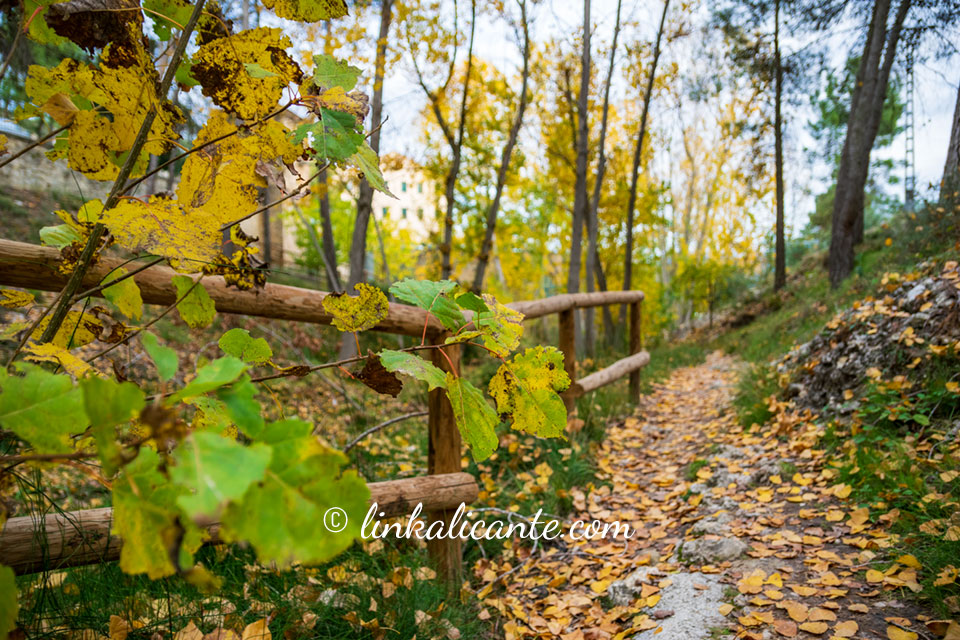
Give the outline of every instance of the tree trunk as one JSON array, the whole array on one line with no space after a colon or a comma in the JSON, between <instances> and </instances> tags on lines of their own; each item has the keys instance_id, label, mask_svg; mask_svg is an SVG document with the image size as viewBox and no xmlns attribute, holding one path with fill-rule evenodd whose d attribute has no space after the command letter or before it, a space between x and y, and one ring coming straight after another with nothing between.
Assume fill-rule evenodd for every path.
<instances>
[{"instance_id":1,"label":"tree trunk","mask_svg":"<svg viewBox=\"0 0 960 640\"><path fill-rule=\"evenodd\" d=\"M523 61L520 100L508 137L506 144L502 152L501 161L498 171L494 198L487 210L485 231L473 284L473 291L479 294L482 289L486 269L492 252L495 229L502 193L504 188L512 154L519 134L528 100L527 96L530 50L529 31L526 10L526 0L521 0L520 4L523 35Z\"/></svg>"},{"instance_id":2,"label":"tree trunk","mask_svg":"<svg viewBox=\"0 0 960 640\"><path fill-rule=\"evenodd\" d=\"M775 19L774 42L775 66L775 165L776 181L776 243L774 290L778 291L784 287L786 283L785 250L784 192L783 169L782 112L782 92L783 72L779 39L780 17L780 0L775 0ZM711 306L711 328L712 326L712 304Z\"/></svg>"},{"instance_id":3,"label":"tree trunk","mask_svg":"<svg viewBox=\"0 0 960 640\"><path fill-rule=\"evenodd\" d=\"M369 137L369 145L374 152L379 153L380 131L383 103L383 84L385 73L387 42L392 15L393 0L382 0L380 22L375 61L375 68L371 106L371 118L372 130ZM373 189L364 178L360 182L356 216L349 255L349 272L348 290L352 291L355 285L365 280L366 242L369 220L372 210ZM341 342L340 357L344 358L353 355L356 349L352 336L345 336Z\"/></svg>"},{"instance_id":4,"label":"tree trunk","mask_svg":"<svg viewBox=\"0 0 960 640\"><path fill-rule=\"evenodd\" d=\"M599 268L598 259L598 213L606 165L606 159L604 146L607 129L609 109L609 96L615 64L617 42L620 26L621 1L618 0L607 75L605 81L600 133L598 143L599 152L597 173L595 178L592 197L587 206L587 249L585 274L587 291L591 293L594 289L594 277ZM585 312L584 317L585 351L588 357L595 357L595 329L594 324L595 316L594 312Z\"/></svg>"},{"instance_id":5,"label":"tree trunk","mask_svg":"<svg viewBox=\"0 0 960 640\"><path fill-rule=\"evenodd\" d=\"M953 117L953 121L941 183L939 200L941 204L949 198L957 200L955 193L960 183L960 175L958 175L958 166L960 166L960 90L959 88Z\"/></svg>"},{"instance_id":6,"label":"tree trunk","mask_svg":"<svg viewBox=\"0 0 960 640\"><path fill-rule=\"evenodd\" d=\"M841 156L832 215L831 240L828 263L831 285L835 288L854 270L855 246L863 237L864 191L869 171L870 155L879 126L888 82L903 25L912 0L901 0L889 32L886 28L892 0L876 0L852 98L847 132Z\"/></svg>"},{"instance_id":7,"label":"tree trunk","mask_svg":"<svg viewBox=\"0 0 960 640\"><path fill-rule=\"evenodd\" d=\"M616 329L611 310L610 305L603 305L602 310L604 329L607 343L611 343L613 339ZM594 259L595 261L597 286L601 292L608 292L608 287L604 270L601 263L599 253L595 251Z\"/></svg>"},{"instance_id":8,"label":"tree trunk","mask_svg":"<svg viewBox=\"0 0 960 640\"><path fill-rule=\"evenodd\" d=\"M327 276L328 286L331 291L342 292L343 288L337 268L338 264L336 249L332 226L328 186L328 176L325 169L318 179L320 183L320 199L319 206L321 221L321 235L322 245L320 249Z\"/></svg>"},{"instance_id":9,"label":"tree trunk","mask_svg":"<svg viewBox=\"0 0 960 640\"><path fill-rule=\"evenodd\" d=\"M462 147L467 113L467 103L472 70L472 54L474 42L476 19L476 1L472 0L471 5L471 22L466 69L460 108L458 130L455 143L450 138L452 155L451 164L445 183L446 212L444 219L443 242L440 247L442 257L441 270L441 279L449 279L452 275L452 249L456 184L461 162ZM438 103L433 99L434 111L438 120L443 119Z\"/></svg>"},{"instance_id":10,"label":"tree trunk","mask_svg":"<svg viewBox=\"0 0 960 640\"><path fill-rule=\"evenodd\" d=\"M664 0L663 8L654 48L650 71L645 88L640 126L634 153L630 191L628 198L623 289L629 291L632 287L633 230L640 164L655 76L661 50L661 44L665 26L665 21L669 5L669 0ZM626 319L626 305L620 305L620 325L625 327Z\"/></svg>"},{"instance_id":11,"label":"tree trunk","mask_svg":"<svg viewBox=\"0 0 960 640\"><path fill-rule=\"evenodd\" d=\"M575 187L571 233L571 243L567 289L567 293L578 293L580 288L580 274L582 251L582 233L584 224L588 215L588 199L586 178L588 159L588 103L591 71L590 32L590 0L584 0L583 13L583 49L582 53L580 90L577 100L577 115L578 123L576 143Z\"/></svg>"}]
</instances>

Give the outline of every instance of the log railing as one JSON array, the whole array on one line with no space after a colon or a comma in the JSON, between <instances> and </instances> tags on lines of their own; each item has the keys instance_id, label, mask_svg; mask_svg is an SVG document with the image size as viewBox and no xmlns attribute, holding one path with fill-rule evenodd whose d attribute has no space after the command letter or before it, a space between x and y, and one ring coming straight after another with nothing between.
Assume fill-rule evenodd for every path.
<instances>
[{"instance_id":1,"label":"log railing","mask_svg":"<svg viewBox=\"0 0 960 640\"><path fill-rule=\"evenodd\" d=\"M507 306L523 313L526 320L557 314L559 319L559 348L564 353L565 368L573 384L563 395L568 410L573 408L576 398L629 375L629 397L633 402L639 399L640 369L649 362L649 354L642 350L641 307L644 296L641 291L610 291L559 295L537 300L512 303ZM42 518L22 517L8 519L0 535L0 563L14 568L17 574L94 563L118 558L121 542L110 533L112 510L108 508L65 513ZM373 500L386 509L388 517L408 513L420 501L428 519L449 521L459 504L473 502L478 494L476 480L461 471L461 439L448 401L440 388L429 392L428 476L369 484ZM219 312L328 325L332 319L323 309L324 292L270 283L258 290L242 291L227 287L222 277L206 276L203 283ZM575 310L623 303L630 306L629 355L607 367L577 380L575 344ZM57 269L61 256L56 249L0 239L0 285L59 292L67 280ZM441 323L420 308L391 303L387 317L374 330L395 334L421 336L426 325L428 340L440 345L446 337ZM153 266L133 275L145 303L169 306L178 298L171 282L174 272L167 267ZM428 549L440 576L457 585L461 570L461 542L447 539L429 542ZM94 288L123 261L105 256L88 271L83 287ZM434 364L444 370L460 361L460 345L446 346L446 359L436 350L430 351ZM210 523L211 541L217 541L217 523Z\"/></svg>"}]
</instances>

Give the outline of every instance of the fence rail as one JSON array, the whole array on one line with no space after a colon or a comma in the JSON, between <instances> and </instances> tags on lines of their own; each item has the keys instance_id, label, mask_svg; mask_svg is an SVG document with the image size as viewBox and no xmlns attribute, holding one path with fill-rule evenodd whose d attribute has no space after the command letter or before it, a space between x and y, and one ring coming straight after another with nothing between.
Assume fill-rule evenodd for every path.
<instances>
[{"instance_id":1,"label":"fence rail","mask_svg":"<svg viewBox=\"0 0 960 640\"><path fill-rule=\"evenodd\" d=\"M573 383L562 396L569 411L577 398L628 375L630 400L639 400L640 369L650 362L650 355L642 349L641 317L644 294L639 291L608 291L557 295L543 299L511 303L507 306L523 313L527 320L558 314L559 348L564 354L565 369ZM0 562L21 573L100 562L118 558L121 542L110 533L113 512L108 507L43 517L19 517L8 520L0 533ZM428 395L428 471L427 476L369 484L374 500L384 507L388 516L409 513L417 502L422 502L428 520L449 522L460 503L472 503L479 493L475 478L461 471L461 439L451 407L442 389L434 389ZM203 283L219 312L328 325L333 319L323 311L322 300L328 293L272 283L258 290L242 291L228 287L221 276L206 276ZM577 380L576 361L576 310L608 305L629 305L629 354L608 367ZM59 272L60 253L52 248L0 239L0 285L59 292L68 278ZM448 334L434 317L418 307L391 303L387 317L374 330L395 334L422 336L425 329L431 344L442 344ZM176 272L165 266L152 266L133 276L145 303L171 305L178 297L170 279ZM460 540L430 540L427 547L441 577L458 585L462 561ZM137 266L106 256L90 269L83 284L92 289L121 264L131 271ZM426 356L445 372L460 362L460 345L445 346L446 358L436 349ZM217 523L210 523L211 541L216 541Z\"/></svg>"}]
</instances>

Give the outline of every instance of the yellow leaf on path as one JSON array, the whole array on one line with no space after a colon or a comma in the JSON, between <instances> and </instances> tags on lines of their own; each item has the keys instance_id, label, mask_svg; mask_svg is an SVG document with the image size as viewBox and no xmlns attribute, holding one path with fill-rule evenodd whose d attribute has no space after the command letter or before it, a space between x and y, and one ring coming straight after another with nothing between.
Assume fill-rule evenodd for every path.
<instances>
[{"instance_id":1,"label":"yellow leaf on path","mask_svg":"<svg viewBox=\"0 0 960 640\"><path fill-rule=\"evenodd\" d=\"M773 624L774 629L779 635L790 638L795 637L798 633L797 625L795 622L786 620L778 619Z\"/></svg>"},{"instance_id":2,"label":"yellow leaf on path","mask_svg":"<svg viewBox=\"0 0 960 640\"><path fill-rule=\"evenodd\" d=\"M858 613L868 613L870 608L866 605L861 603L857 603L849 605L848 610Z\"/></svg>"},{"instance_id":3,"label":"yellow leaf on path","mask_svg":"<svg viewBox=\"0 0 960 640\"><path fill-rule=\"evenodd\" d=\"M808 607L802 603L794 601L785 601L777 605L777 606L785 610L790 617L792 619L798 622L803 622L807 620L809 613Z\"/></svg>"},{"instance_id":4,"label":"yellow leaf on path","mask_svg":"<svg viewBox=\"0 0 960 640\"><path fill-rule=\"evenodd\" d=\"M272 640L272 636L268 626L268 619L262 619L247 625L242 632L241 640Z\"/></svg>"},{"instance_id":5,"label":"yellow leaf on path","mask_svg":"<svg viewBox=\"0 0 960 640\"><path fill-rule=\"evenodd\" d=\"M204 634L203 634L192 620L188 625L176 633L173 640L202 640Z\"/></svg>"},{"instance_id":6,"label":"yellow leaf on path","mask_svg":"<svg viewBox=\"0 0 960 640\"><path fill-rule=\"evenodd\" d=\"M922 565L916 557L912 555L906 554L907 555L902 555L897 558L897 562L905 566L911 567L918 570L922 568Z\"/></svg>"},{"instance_id":7,"label":"yellow leaf on path","mask_svg":"<svg viewBox=\"0 0 960 640\"><path fill-rule=\"evenodd\" d=\"M834 626L833 633L836 636L849 638L854 636L860 628L857 622L852 620L847 620L840 622Z\"/></svg>"},{"instance_id":8,"label":"yellow leaf on path","mask_svg":"<svg viewBox=\"0 0 960 640\"><path fill-rule=\"evenodd\" d=\"M612 581L608 579L606 580L595 581L591 583L590 587L592 591L598 594L604 593L611 582Z\"/></svg>"},{"instance_id":9,"label":"yellow leaf on path","mask_svg":"<svg viewBox=\"0 0 960 640\"><path fill-rule=\"evenodd\" d=\"M938 574L937 578L934 582L934 586L943 586L955 583L960 572L954 565L948 565Z\"/></svg>"},{"instance_id":10,"label":"yellow leaf on path","mask_svg":"<svg viewBox=\"0 0 960 640\"><path fill-rule=\"evenodd\" d=\"M841 499L849 497L852 491L852 487L846 484L838 484L833 489L833 495Z\"/></svg>"},{"instance_id":11,"label":"yellow leaf on path","mask_svg":"<svg viewBox=\"0 0 960 640\"><path fill-rule=\"evenodd\" d=\"M808 620L812 622L821 621L833 621L837 618L835 614L827 609L819 607L817 607L810 610Z\"/></svg>"},{"instance_id":12,"label":"yellow leaf on path","mask_svg":"<svg viewBox=\"0 0 960 640\"><path fill-rule=\"evenodd\" d=\"M883 582L885 576L880 570L871 569L866 572L866 578L867 582L872 583L879 583Z\"/></svg>"},{"instance_id":13,"label":"yellow leaf on path","mask_svg":"<svg viewBox=\"0 0 960 640\"><path fill-rule=\"evenodd\" d=\"M733 604L725 603L718 608L718 612L723 616L727 616L734 608Z\"/></svg>"},{"instance_id":14,"label":"yellow leaf on path","mask_svg":"<svg viewBox=\"0 0 960 640\"><path fill-rule=\"evenodd\" d=\"M918 640L919 636L918 633L903 629L893 625L889 625L886 631L888 640Z\"/></svg>"},{"instance_id":15,"label":"yellow leaf on path","mask_svg":"<svg viewBox=\"0 0 960 640\"><path fill-rule=\"evenodd\" d=\"M799 625L799 629L815 635L819 635L825 633L829 628L826 622L807 622Z\"/></svg>"},{"instance_id":16,"label":"yellow leaf on path","mask_svg":"<svg viewBox=\"0 0 960 640\"><path fill-rule=\"evenodd\" d=\"M761 592L763 588L763 584L766 578L766 573L759 569L757 569L747 576L743 577L738 583L737 587L741 594L757 594Z\"/></svg>"},{"instance_id":17,"label":"yellow leaf on path","mask_svg":"<svg viewBox=\"0 0 960 640\"><path fill-rule=\"evenodd\" d=\"M126 640L127 637L131 630L130 624L124 619L116 615L111 615L109 622L108 630L110 640Z\"/></svg>"}]
</instances>

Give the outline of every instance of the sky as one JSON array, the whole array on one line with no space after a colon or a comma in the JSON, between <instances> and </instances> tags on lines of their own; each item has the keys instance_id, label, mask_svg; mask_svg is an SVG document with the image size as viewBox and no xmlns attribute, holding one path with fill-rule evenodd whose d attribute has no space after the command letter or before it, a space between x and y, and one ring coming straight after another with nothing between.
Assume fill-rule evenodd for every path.
<instances>
[{"instance_id":1,"label":"sky","mask_svg":"<svg viewBox=\"0 0 960 640\"><path fill-rule=\"evenodd\" d=\"M938 183L942 172L960 75L960 55L945 59L924 61L915 66L916 97L915 101L916 167L918 189L922 194ZM422 156L421 128L417 123L426 100L407 63L403 63L387 76L385 87L385 112L390 118L383 128L381 150L399 152L416 159ZM577 37L582 27L582 3L566 0L545 0L533 8L532 38L535 44L553 37ZM519 48L505 22L489 15L479 19L475 45L476 55L496 65L502 70L516 70L521 62ZM813 194L824 190L827 172L824 167L811 167L808 171L794 172L788 187L788 226L799 230L813 207ZM623 3L622 18L625 26L621 41L640 38L650 41L654 38L662 6L661 2L628 2ZM592 0L592 17L595 60L598 56L598 47L606 47L612 33L617 0ZM787 154L809 164L801 149L813 143L803 126L810 114L787 112ZM830 56L839 66L855 45L851 36L856 30L855 25L848 25L829 41ZM902 134L879 156L902 160L905 156L905 138ZM612 90L612 100L622 99L629 92L638 94L641 89L627 86L621 75ZM786 48L803 46L798 38L791 39L788 23L784 27ZM596 61L596 73L605 73L607 62L604 58ZM655 102L651 109L651 117L656 121L658 106ZM528 129L524 135L535 140L536 132ZM377 25L372 23L369 32L374 33ZM685 60L683 64L698 64L693 60ZM670 10L681 4L674 2Z\"/></svg>"}]
</instances>

